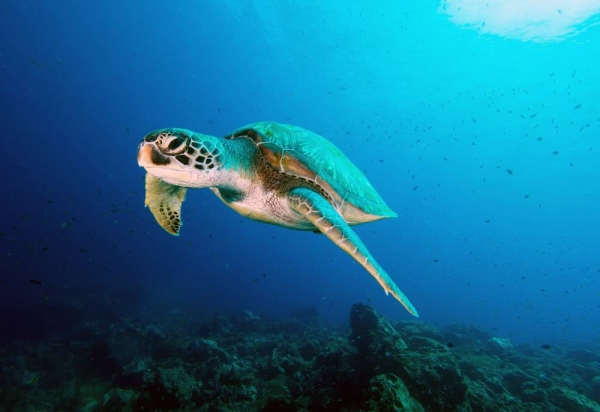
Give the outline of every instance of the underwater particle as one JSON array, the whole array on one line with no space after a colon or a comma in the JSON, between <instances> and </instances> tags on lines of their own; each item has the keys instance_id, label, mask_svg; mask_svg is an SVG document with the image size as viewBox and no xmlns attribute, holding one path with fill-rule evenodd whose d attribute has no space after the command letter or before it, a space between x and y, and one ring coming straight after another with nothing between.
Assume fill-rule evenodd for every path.
<instances>
[{"instance_id":1,"label":"underwater particle","mask_svg":"<svg viewBox=\"0 0 600 412\"><path fill-rule=\"evenodd\" d=\"M580 109L582 106L582 104L577 104L577 105L572 108L574 109Z\"/></svg>"},{"instance_id":2,"label":"underwater particle","mask_svg":"<svg viewBox=\"0 0 600 412\"><path fill-rule=\"evenodd\" d=\"M43 283L42 281L34 279L30 279L29 282L36 285L42 285Z\"/></svg>"},{"instance_id":3,"label":"underwater particle","mask_svg":"<svg viewBox=\"0 0 600 412\"><path fill-rule=\"evenodd\" d=\"M546 350L551 349L551 346L547 344L543 344L542 346L541 344L541 348Z\"/></svg>"},{"instance_id":4,"label":"underwater particle","mask_svg":"<svg viewBox=\"0 0 600 412\"><path fill-rule=\"evenodd\" d=\"M554 155L558 155L559 153L559 151L553 151L552 154Z\"/></svg>"},{"instance_id":5,"label":"underwater particle","mask_svg":"<svg viewBox=\"0 0 600 412\"><path fill-rule=\"evenodd\" d=\"M512 169L508 169L507 167L506 171L509 175L513 175L513 173Z\"/></svg>"}]
</instances>

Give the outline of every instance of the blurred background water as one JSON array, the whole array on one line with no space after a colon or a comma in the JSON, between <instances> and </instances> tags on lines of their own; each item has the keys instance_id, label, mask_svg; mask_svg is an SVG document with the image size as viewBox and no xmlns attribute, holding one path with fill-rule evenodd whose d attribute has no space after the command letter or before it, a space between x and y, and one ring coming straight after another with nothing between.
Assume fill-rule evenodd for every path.
<instances>
[{"instance_id":1,"label":"blurred background water","mask_svg":"<svg viewBox=\"0 0 600 412\"><path fill-rule=\"evenodd\" d=\"M104 310L118 315L138 306L210 313L248 310L277 317L314 304L324 320L346 325L351 303L368 302L391 320L406 320L411 317L358 265L323 237L248 221L227 208L208 190L190 191L183 210L184 227L178 239L163 232L144 205L144 171L135 163L136 146L146 133L158 128L179 127L221 136L245 124L263 119L296 124L326 136L348 155L367 176L399 218L356 227L357 233L418 309L422 320L440 326L456 323L474 324L517 342L590 342L599 337L600 252L599 230L600 46L598 1L545 2L399 1L146 1L61 2L24 0L3 2L0 8L0 95L2 110L2 183L0 237L0 300L4 339L37 334L50 323L67 325ZM63 314L60 307L78 308Z\"/></svg>"}]
</instances>

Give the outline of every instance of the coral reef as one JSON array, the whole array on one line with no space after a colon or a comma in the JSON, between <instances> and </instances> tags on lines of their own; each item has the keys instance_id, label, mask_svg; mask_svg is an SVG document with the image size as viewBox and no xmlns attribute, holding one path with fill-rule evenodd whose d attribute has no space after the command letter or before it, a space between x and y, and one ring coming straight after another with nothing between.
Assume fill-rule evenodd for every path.
<instances>
[{"instance_id":1,"label":"coral reef","mask_svg":"<svg viewBox=\"0 0 600 412\"><path fill-rule=\"evenodd\" d=\"M221 315L206 319L187 317L181 313L153 316L128 317L80 321L70 330L35 339L7 342L0 350L0 411L80 410L89 412L130 411L438 411L600 411L600 354L590 348L555 348L526 345L515 346L509 341L468 325L454 325L441 330L422 322L391 323L368 305L356 304L350 309L349 330L322 324L314 308L298 311L285 320L275 320L246 311L234 316Z\"/></svg>"}]
</instances>

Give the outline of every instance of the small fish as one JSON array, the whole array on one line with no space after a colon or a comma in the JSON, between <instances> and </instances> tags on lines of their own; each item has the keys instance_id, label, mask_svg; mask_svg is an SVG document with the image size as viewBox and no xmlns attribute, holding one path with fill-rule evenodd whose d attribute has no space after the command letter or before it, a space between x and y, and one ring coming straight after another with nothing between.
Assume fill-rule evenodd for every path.
<instances>
[{"instance_id":1,"label":"small fish","mask_svg":"<svg viewBox=\"0 0 600 412\"><path fill-rule=\"evenodd\" d=\"M572 108L574 109L580 109L582 106L582 104L577 104L577 105Z\"/></svg>"},{"instance_id":2,"label":"small fish","mask_svg":"<svg viewBox=\"0 0 600 412\"><path fill-rule=\"evenodd\" d=\"M542 350L543 349L547 349L545 350L551 349L551 346L547 344L545 344L541 345Z\"/></svg>"},{"instance_id":3,"label":"small fish","mask_svg":"<svg viewBox=\"0 0 600 412\"><path fill-rule=\"evenodd\" d=\"M30 279L29 282L36 285L42 285L43 283L42 281L34 279Z\"/></svg>"},{"instance_id":4,"label":"small fish","mask_svg":"<svg viewBox=\"0 0 600 412\"><path fill-rule=\"evenodd\" d=\"M453 348L454 346L455 345L451 342L448 342L447 345L448 348Z\"/></svg>"},{"instance_id":5,"label":"small fish","mask_svg":"<svg viewBox=\"0 0 600 412\"><path fill-rule=\"evenodd\" d=\"M28 60L33 64L39 67L43 67L43 63L42 63L39 61L35 59L31 58Z\"/></svg>"},{"instance_id":6,"label":"small fish","mask_svg":"<svg viewBox=\"0 0 600 412\"><path fill-rule=\"evenodd\" d=\"M524 197L525 199L529 198L530 195L529 194L525 194Z\"/></svg>"},{"instance_id":7,"label":"small fish","mask_svg":"<svg viewBox=\"0 0 600 412\"><path fill-rule=\"evenodd\" d=\"M513 171L510 169L506 169L506 171L509 175L513 175Z\"/></svg>"},{"instance_id":8,"label":"small fish","mask_svg":"<svg viewBox=\"0 0 600 412\"><path fill-rule=\"evenodd\" d=\"M415 191L418 187L419 186L414 186L412 190Z\"/></svg>"},{"instance_id":9,"label":"small fish","mask_svg":"<svg viewBox=\"0 0 600 412\"><path fill-rule=\"evenodd\" d=\"M484 223L489 223L490 221L490 219L487 219L487 221L486 219Z\"/></svg>"},{"instance_id":10,"label":"small fish","mask_svg":"<svg viewBox=\"0 0 600 412\"><path fill-rule=\"evenodd\" d=\"M552 154L555 155L559 155L559 151L553 151Z\"/></svg>"}]
</instances>

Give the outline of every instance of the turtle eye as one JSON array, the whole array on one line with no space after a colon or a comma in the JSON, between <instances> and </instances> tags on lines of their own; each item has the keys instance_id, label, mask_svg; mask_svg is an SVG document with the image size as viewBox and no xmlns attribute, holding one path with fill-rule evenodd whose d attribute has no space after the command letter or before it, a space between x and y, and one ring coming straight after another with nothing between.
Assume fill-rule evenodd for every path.
<instances>
[{"instance_id":1,"label":"turtle eye","mask_svg":"<svg viewBox=\"0 0 600 412\"><path fill-rule=\"evenodd\" d=\"M178 155L184 153L188 146L191 140L188 136L184 135L170 135L164 135L162 141L162 150L164 154L173 155Z\"/></svg>"}]
</instances>

